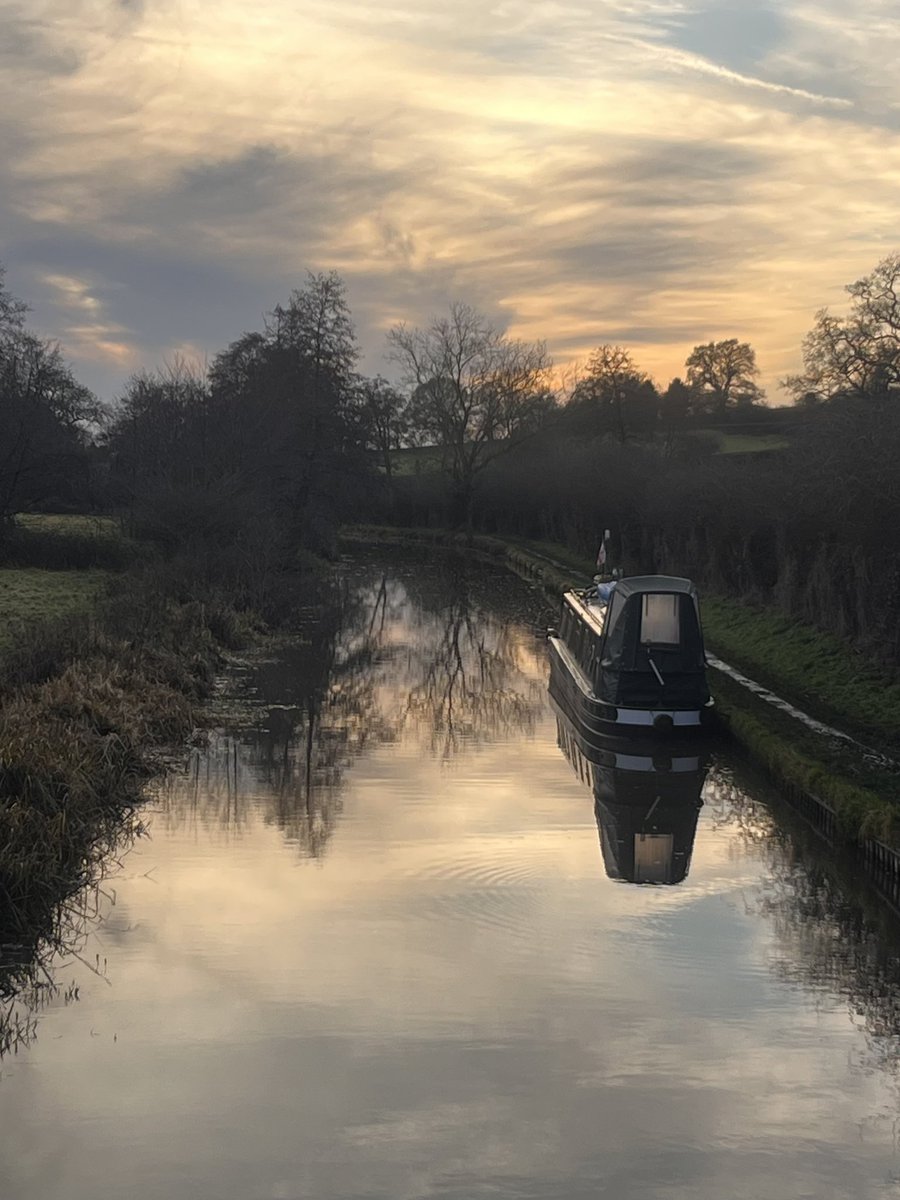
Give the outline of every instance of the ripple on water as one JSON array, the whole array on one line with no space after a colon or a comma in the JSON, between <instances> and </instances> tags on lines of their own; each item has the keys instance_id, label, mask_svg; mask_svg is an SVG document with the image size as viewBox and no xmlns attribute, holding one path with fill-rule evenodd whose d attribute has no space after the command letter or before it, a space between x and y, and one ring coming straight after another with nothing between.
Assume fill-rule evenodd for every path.
<instances>
[{"instance_id":1,"label":"ripple on water","mask_svg":"<svg viewBox=\"0 0 900 1200\"><path fill-rule=\"evenodd\" d=\"M546 884L546 867L538 853L530 856L520 840L508 845L480 848L478 852L435 858L408 873L407 878L414 878L420 890L413 916L418 920L428 922L465 922L470 928L500 931L517 939L532 939L534 932L534 913Z\"/></svg>"}]
</instances>

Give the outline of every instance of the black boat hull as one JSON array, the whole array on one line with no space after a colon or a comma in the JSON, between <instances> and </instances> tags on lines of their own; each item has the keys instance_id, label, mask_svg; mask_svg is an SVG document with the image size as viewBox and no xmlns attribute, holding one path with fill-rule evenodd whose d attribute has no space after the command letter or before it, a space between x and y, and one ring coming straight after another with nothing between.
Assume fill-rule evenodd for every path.
<instances>
[{"instance_id":1,"label":"black boat hull","mask_svg":"<svg viewBox=\"0 0 900 1200\"><path fill-rule=\"evenodd\" d=\"M592 738L624 737L631 738L691 738L708 731L713 719L712 701L689 708L660 709L614 706L599 699L591 688L591 683L561 639L552 635L548 640L550 663L550 694L581 735L590 742Z\"/></svg>"}]
</instances>

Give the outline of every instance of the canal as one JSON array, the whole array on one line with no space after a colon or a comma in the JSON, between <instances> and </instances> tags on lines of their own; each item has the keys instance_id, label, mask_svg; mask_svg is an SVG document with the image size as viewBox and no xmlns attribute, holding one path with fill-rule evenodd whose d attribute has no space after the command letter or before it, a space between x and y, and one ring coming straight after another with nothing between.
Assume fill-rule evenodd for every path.
<instances>
[{"instance_id":1,"label":"canal","mask_svg":"<svg viewBox=\"0 0 900 1200\"><path fill-rule=\"evenodd\" d=\"M139 827L100 886L74 910L26 991L6 1002L0 1075L0 1196L5 1200L389 1200L502 1198L739 1200L899 1196L900 979L897 921L851 867L828 852L754 775L720 746L681 781L681 800L634 824L640 789L672 771L663 754L644 773L584 762L549 702L541 597L502 571L400 557L343 564L346 597L340 612L268 658L254 658L232 673L221 698L222 725L151 793Z\"/></svg>"}]
</instances>

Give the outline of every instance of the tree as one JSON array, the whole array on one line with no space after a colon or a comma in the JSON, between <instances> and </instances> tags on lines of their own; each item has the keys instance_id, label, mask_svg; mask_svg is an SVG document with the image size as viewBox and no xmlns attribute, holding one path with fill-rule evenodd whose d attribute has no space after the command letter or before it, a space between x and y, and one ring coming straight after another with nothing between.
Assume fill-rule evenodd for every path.
<instances>
[{"instance_id":1,"label":"tree","mask_svg":"<svg viewBox=\"0 0 900 1200\"><path fill-rule=\"evenodd\" d=\"M187 489L199 486L210 473L208 456L209 392L205 378L180 359L162 369L135 374L127 382L108 428L106 440L109 453L113 486L120 500L127 500L133 512L135 502L161 486Z\"/></svg>"},{"instance_id":2,"label":"tree","mask_svg":"<svg viewBox=\"0 0 900 1200\"><path fill-rule=\"evenodd\" d=\"M695 405L696 397L694 390L679 377L674 377L660 397L660 413L665 451L669 455L674 453L679 442L679 435L683 435L690 415Z\"/></svg>"},{"instance_id":3,"label":"tree","mask_svg":"<svg viewBox=\"0 0 900 1200\"><path fill-rule=\"evenodd\" d=\"M473 307L458 303L451 305L449 316L434 318L427 328L410 328L400 323L388 333L389 357L399 365L412 392L409 411L411 429L420 443L437 445L452 483L456 519L471 533L476 481L488 464L532 434L545 418L548 410L547 378L551 364L544 343L529 343L509 338Z\"/></svg>"},{"instance_id":4,"label":"tree","mask_svg":"<svg viewBox=\"0 0 900 1200\"><path fill-rule=\"evenodd\" d=\"M713 414L722 416L734 407L751 405L761 401L765 395L754 380L759 373L755 358L755 352L748 343L732 338L717 342L711 342L696 346L686 360L687 382L698 395L700 403L705 403Z\"/></svg>"},{"instance_id":5,"label":"tree","mask_svg":"<svg viewBox=\"0 0 900 1200\"><path fill-rule=\"evenodd\" d=\"M367 447L378 454L388 482L392 481L393 465L393 452L401 446L409 426L407 399L384 378L378 376L373 379L361 378L358 383L357 400L357 409Z\"/></svg>"},{"instance_id":6,"label":"tree","mask_svg":"<svg viewBox=\"0 0 900 1200\"><path fill-rule=\"evenodd\" d=\"M356 342L343 281L335 272L309 274L305 288L293 291L286 305L277 305L268 318L263 334L246 334L215 359L211 374L214 409L237 416L251 434L239 454L243 473L260 477L296 544L328 552L333 546L338 510L361 478L363 433L357 409Z\"/></svg>"},{"instance_id":7,"label":"tree","mask_svg":"<svg viewBox=\"0 0 900 1200\"><path fill-rule=\"evenodd\" d=\"M841 395L873 398L886 396L900 387L900 254L895 253L880 261L870 274L844 288L853 300L849 315L844 318L833 317L825 308L816 313L814 326L803 342L804 374L786 378L783 384L799 403L809 406Z\"/></svg>"},{"instance_id":8,"label":"tree","mask_svg":"<svg viewBox=\"0 0 900 1200\"><path fill-rule=\"evenodd\" d=\"M656 421L659 399L650 377L637 366L628 350L618 345L602 344L594 351L588 361L585 372L578 377L571 391L570 408L576 424L587 432L611 435L623 445L634 434L648 433Z\"/></svg>"},{"instance_id":9,"label":"tree","mask_svg":"<svg viewBox=\"0 0 900 1200\"><path fill-rule=\"evenodd\" d=\"M206 379L178 364L162 372L134 377L120 402L109 439L121 492L134 497L136 513L174 548L192 541L229 543L244 554L248 546L265 547L287 559L301 547L329 553L333 547L335 527L366 470L361 419L357 408L356 345L342 282L336 274L310 275L307 285L269 313L263 332L246 332L215 358Z\"/></svg>"},{"instance_id":10,"label":"tree","mask_svg":"<svg viewBox=\"0 0 900 1200\"><path fill-rule=\"evenodd\" d=\"M65 498L69 500L82 489L85 480L88 428L100 418L100 406L92 393L75 379L58 346L26 332L23 323L24 306L0 293L0 523L7 523L15 510Z\"/></svg>"},{"instance_id":11,"label":"tree","mask_svg":"<svg viewBox=\"0 0 900 1200\"><path fill-rule=\"evenodd\" d=\"M268 321L267 334L276 348L291 348L312 366L315 382L335 381L348 382L357 354L355 334L346 297L345 283L335 271L324 273L309 273L306 289L292 291L287 307L276 306Z\"/></svg>"}]
</instances>

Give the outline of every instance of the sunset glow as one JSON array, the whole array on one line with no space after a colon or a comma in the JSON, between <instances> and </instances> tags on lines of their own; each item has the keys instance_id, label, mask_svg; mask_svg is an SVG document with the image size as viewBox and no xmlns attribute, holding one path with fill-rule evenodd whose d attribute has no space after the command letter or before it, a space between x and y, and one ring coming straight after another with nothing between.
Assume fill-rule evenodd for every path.
<instances>
[{"instance_id":1,"label":"sunset glow","mask_svg":"<svg viewBox=\"0 0 900 1200\"><path fill-rule=\"evenodd\" d=\"M559 366L584 358L599 342L621 342L663 387L698 342L735 336L753 343L771 404L787 401L777 381L800 366L800 343L819 307L843 305L843 288L897 247L900 173L900 87L894 70L900 27L888 0L861 0L850 16L832 0L757 5L744 0L659 4L653 0L480 4L318 2L204 5L194 0L8 0L4 8L0 256L10 290L32 304L34 328L59 341L82 379L111 399L132 369L155 366L185 345L211 356L304 282L306 270L337 269L346 279L367 373L386 372L383 331L399 318L420 324L458 299L478 306L518 336L546 339Z\"/></svg>"}]
</instances>

